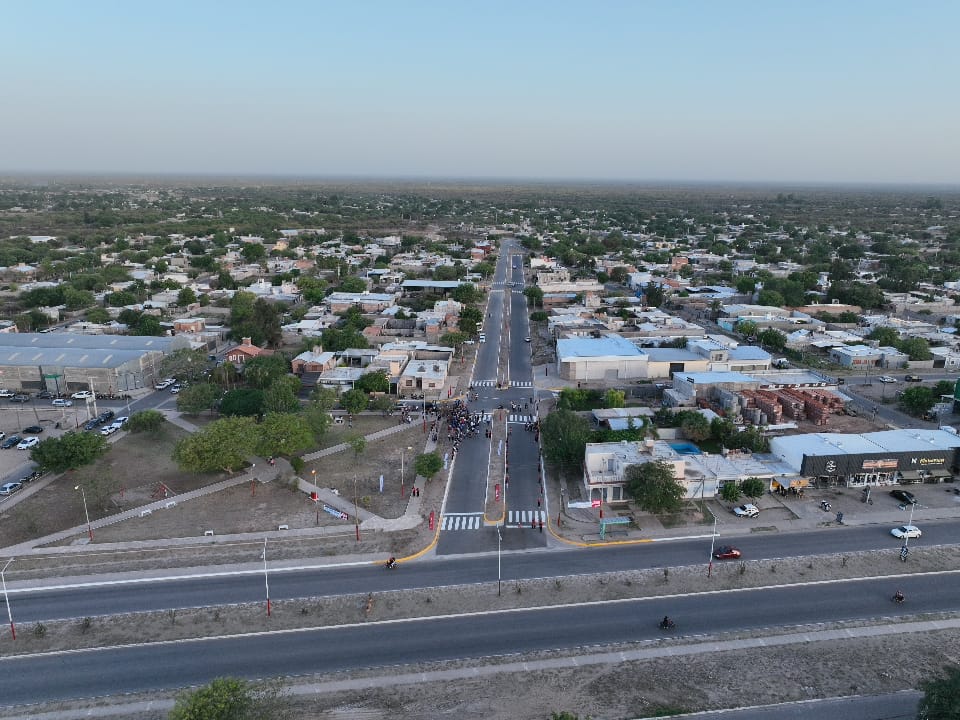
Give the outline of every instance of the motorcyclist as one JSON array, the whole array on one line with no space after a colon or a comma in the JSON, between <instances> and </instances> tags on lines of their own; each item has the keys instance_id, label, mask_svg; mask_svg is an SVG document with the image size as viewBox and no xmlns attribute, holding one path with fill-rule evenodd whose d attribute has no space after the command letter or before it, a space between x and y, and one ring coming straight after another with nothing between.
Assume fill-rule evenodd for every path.
<instances>
[{"instance_id":1,"label":"motorcyclist","mask_svg":"<svg viewBox=\"0 0 960 720\"><path fill-rule=\"evenodd\" d=\"M673 623L669 617L670 616L664 616L663 620L661 622L661 627L663 628L667 628L671 627Z\"/></svg>"},{"instance_id":2,"label":"motorcyclist","mask_svg":"<svg viewBox=\"0 0 960 720\"><path fill-rule=\"evenodd\" d=\"M898 589L894 595L894 601L898 603L902 603L904 601L905 597L902 591Z\"/></svg>"},{"instance_id":3,"label":"motorcyclist","mask_svg":"<svg viewBox=\"0 0 960 720\"><path fill-rule=\"evenodd\" d=\"M386 566L391 569L395 567L396 565L396 558L392 555L388 560Z\"/></svg>"}]
</instances>

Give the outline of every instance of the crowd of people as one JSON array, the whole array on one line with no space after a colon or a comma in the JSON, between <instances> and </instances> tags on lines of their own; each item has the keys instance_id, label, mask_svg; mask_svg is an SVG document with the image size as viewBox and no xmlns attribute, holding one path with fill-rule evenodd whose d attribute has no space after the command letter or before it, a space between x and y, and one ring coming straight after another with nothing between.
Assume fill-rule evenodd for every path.
<instances>
[{"instance_id":1,"label":"crowd of people","mask_svg":"<svg viewBox=\"0 0 960 720\"><path fill-rule=\"evenodd\" d=\"M480 431L483 421L483 413L470 412L468 404L461 400L456 400L442 405L437 419L434 423L434 428L442 417L446 422L448 437L455 453L458 449L461 442L468 438L475 437Z\"/></svg>"}]
</instances>

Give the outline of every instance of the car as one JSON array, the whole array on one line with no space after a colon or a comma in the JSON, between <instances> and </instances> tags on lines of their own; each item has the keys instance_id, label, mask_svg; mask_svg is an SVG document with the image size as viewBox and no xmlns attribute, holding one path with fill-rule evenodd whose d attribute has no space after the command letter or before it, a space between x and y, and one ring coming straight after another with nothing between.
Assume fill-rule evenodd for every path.
<instances>
[{"instance_id":1,"label":"car","mask_svg":"<svg viewBox=\"0 0 960 720\"><path fill-rule=\"evenodd\" d=\"M0 398L9 398L14 397L15 393L14 392L7 389L0 389Z\"/></svg>"},{"instance_id":2,"label":"car","mask_svg":"<svg viewBox=\"0 0 960 720\"><path fill-rule=\"evenodd\" d=\"M40 443L40 439L37 437L29 437L21 440L21 442L16 446L18 450L27 450L36 446Z\"/></svg>"},{"instance_id":3,"label":"car","mask_svg":"<svg viewBox=\"0 0 960 720\"><path fill-rule=\"evenodd\" d=\"M906 504L916 504L917 501L913 493L902 489L893 489L889 494L896 499Z\"/></svg>"},{"instance_id":4,"label":"car","mask_svg":"<svg viewBox=\"0 0 960 720\"><path fill-rule=\"evenodd\" d=\"M13 435L4 439L0 444L0 448L5 449L9 449L17 445L22 439L19 435Z\"/></svg>"},{"instance_id":5,"label":"car","mask_svg":"<svg viewBox=\"0 0 960 720\"><path fill-rule=\"evenodd\" d=\"M10 495L22 489L22 483L17 481L4 483L0 488L0 495Z\"/></svg>"},{"instance_id":6,"label":"car","mask_svg":"<svg viewBox=\"0 0 960 720\"><path fill-rule=\"evenodd\" d=\"M39 434L43 433L44 429L42 426L36 425L32 425L23 429L23 434Z\"/></svg>"},{"instance_id":7,"label":"car","mask_svg":"<svg viewBox=\"0 0 960 720\"><path fill-rule=\"evenodd\" d=\"M113 424L112 425L117 427L118 429L123 427L128 421L129 417L125 416L115 417Z\"/></svg>"},{"instance_id":8,"label":"car","mask_svg":"<svg viewBox=\"0 0 960 720\"><path fill-rule=\"evenodd\" d=\"M57 398L59 399L54 399L51 403L53 407L62 407L64 408L73 406L73 402L71 400L63 399Z\"/></svg>"},{"instance_id":9,"label":"car","mask_svg":"<svg viewBox=\"0 0 960 720\"><path fill-rule=\"evenodd\" d=\"M733 513L739 517L748 517L752 518L758 516L760 511L755 505L749 503L734 508Z\"/></svg>"},{"instance_id":10,"label":"car","mask_svg":"<svg viewBox=\"0 0 960 720\"><path fill-rule=\"evenodd\" d=\"M37 393L36 396L39 399L51 399L55 397L53 393L45 390Z\"/></svg>"},{"instance_id":11,"label":"car","mask_svg":"<svg viewBox=\"0 0 960 720\"><path fill-rule=\"evenodd\" d=\"M481 334L480 336L479 334L478 341L481 343L485 343L486 341L485 335Z\"/></svg>"},{"instance_id":12,"label":"car","mask_svg":"<svg viewBox=\"0 0 960 720\"><path fill-rule=\"evenodd\" d=\"M25 403L30 401L30 396L23 394L17 394L9 399L11 403Z\"/></svg>"},{"instance_id":13,"label":"car","mask_svg":"<svg viewBox=\"0 0 960 720\"><path fill-rule=\"evenodd\" d=\"M714 558L719 559L736 559L741 557L741 552L738 548L727 545L718 548L714 553Z\"/></svg>"},{"instance_id":14,"label":"car","mask_svg":"<svg viewBox=\"0 0 960 720\"><path fill-rule=\"evenodd\" d=\"M101 436L109 436L118 431L120 429L113 425L103 427L100 431Z\"/></svg>"},{"instance_id":15,"label":"car","mask_svg":"<svg viewBox=\"0 0 960 720\"><path fill-rule=\"evenodd\" d=\"M531 338L529 336L524 338L525 342L531 342Z\"/></svg>"},{"instance_id":16,"label":"car","mask_svg":"<svg viewBox=\"0 0 960 720\"><path fill-rule=\"evenodd\" d=\"M922 382L922 378L920 376L916 375L906 375L905 377L905 381L910 382Z\"/></svg>"},{"instance_id":17,"label":"car","mask_svg":"<svg viewBox=\"0 0 960 720\"><path fill-rule=\"evenodd\" d=\"M96 417L87 421L83 426L84 430L89 431L96 429L100 423Z\"/></svg>"},{"instance_id":18,"label":"car","mask_svg":"<svg viewBox=\"0 0 960 720\"><path fill-rule=\"evenodd\" d=\"M917 526L911 525L904 525L893 529L890 531L891 535L899 539L907 539L920 538L922 534L921 530Z\"/></svg>"},{"instance_id":19,"label":"car","mask_svg":"<svg viewBox=\"0 0 960 720\"><path fill-rule=\"evenodd\" d=\"M115 412L112 410L106 410L101 413L97 417L98 422L102 424L111 419L115 417Z\"/></svg>"},{"instance_id":20,"label":"car","mask_svg":"<svg viewBox=\"0 0 960 720\"><path fill-rule=\"evenodd\" d=\"M83 390L73 393L70 397L74 400L85 400L93 398L93 393L88 390Z\"/></svg>"},{"instance_id":21,"label":"car","mask_svg":"<svg viewBox=\"0 0 960 720\"><path fill-rule=\"evenodd\" d=\"M882 375L877 379L882 383L895 383L898 381L894 378L886 375Z\"/></svg>"},{"instance_id":22,"label":"car","mask_svg":"<svg viewBox=\"0 0 960 720\"><path fill-rule=\"evenodd\" d=\"M170 390L171 394L178 394L181 390L182 389L180 385L174 385Z\"/></svg>"}]
</instances>

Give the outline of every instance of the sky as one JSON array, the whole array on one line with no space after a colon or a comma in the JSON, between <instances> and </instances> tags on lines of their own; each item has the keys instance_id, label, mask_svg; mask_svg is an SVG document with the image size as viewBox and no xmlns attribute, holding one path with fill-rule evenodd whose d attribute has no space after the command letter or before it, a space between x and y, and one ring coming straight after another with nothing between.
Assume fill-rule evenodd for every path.
<instances>
[{"instance_id":1,"label":"sky","mask_svg":"<svg viewBox=\"0 0 960 720\"><path fill-rule=\"evenodd\" d=\"M339 177L960 184L960 4L954 0L662 0L548 0L490 0L210 1L4 0L0 34L0 172L279 175Z\"/></svg>"}]
</instances>

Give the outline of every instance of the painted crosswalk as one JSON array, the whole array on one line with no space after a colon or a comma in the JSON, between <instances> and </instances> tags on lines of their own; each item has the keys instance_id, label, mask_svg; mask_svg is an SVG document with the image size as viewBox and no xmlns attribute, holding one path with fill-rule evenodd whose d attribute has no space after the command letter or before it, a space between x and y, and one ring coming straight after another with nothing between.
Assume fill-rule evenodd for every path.
<instances>
[{"instance_id":1,"label":"painted crosswalk","mask_svg":"<svg viewBox=\"0 0 960 720\"><path fill-rule=\"evenodd\" d=\"M508 422L513 423L527 423L535 421L535 416L531 415L509 415Z\"/></svg>"},{"instance_id":2,"label":"painted crosswalk","mask_svg":"<svg viewBox=\"0 0 960 720\"><path fill-rule=\"evenodd\" d=\"M514 511L508 511L507 526L530 526L534 523L546 522L546 513L542 510L520 510Z\"/></svg>"},{"instance_id":3,"label":"painted crosswalk","mask_svg":"<svg viewBox=\"0 0 960 720\"><path fill-rule=\"evenodd\" d=\"M497 380L480 380L478 381L474 381L473 384L474 387L492 387L497 384Z\"/></svg>"},{"instance_id":4,"label":"painted crosswalk","mask_svg":"<svg viewBox=\"0 0 960 720\"><path fill-rule=\"evenodd\" d=\"M513 388L529 388L533 387L533 381L511 381L509 385Z\"/></svg>"},{"instance_id":5,"label":"painted crosswalk","mask_svg":"<svg viewBox=\"0 0 960 720\"><path fill-rule=\"evenodd\" d=\"M483 525L483 513L444 513L441 530L450 531L479 530Z\"/></svg>"}]
</instances>

